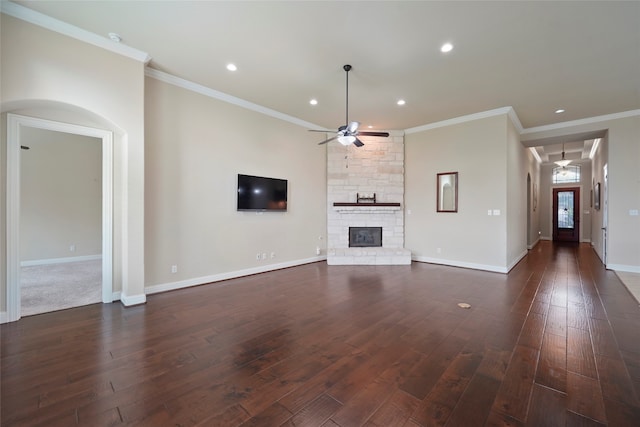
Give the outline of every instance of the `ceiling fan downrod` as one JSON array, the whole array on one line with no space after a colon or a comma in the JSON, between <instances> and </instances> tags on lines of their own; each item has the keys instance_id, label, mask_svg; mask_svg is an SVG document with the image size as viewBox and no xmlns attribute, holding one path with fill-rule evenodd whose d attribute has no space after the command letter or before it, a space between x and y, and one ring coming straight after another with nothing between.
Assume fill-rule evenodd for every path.
<instances>
[{"instance_id":1,"label":"ceiling fan downrod","mask_svg":"<svg viewBox=\"0 0 640 427\"><path fill-rule=\"evenodd\" d=\"M349 72L352 68L352 66L348 64L342 66L346 73L346 117L345 126L349 127L349 119L348 115L349 109Z\"/></svg>"}]
</instances>

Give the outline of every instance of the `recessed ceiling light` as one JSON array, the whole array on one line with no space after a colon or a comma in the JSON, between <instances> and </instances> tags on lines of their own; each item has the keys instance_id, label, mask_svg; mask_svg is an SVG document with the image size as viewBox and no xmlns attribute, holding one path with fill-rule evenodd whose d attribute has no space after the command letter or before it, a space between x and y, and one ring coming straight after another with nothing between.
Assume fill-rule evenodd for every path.
<instances>
[{"instance_id":1,"label":"recessed ceiling light","mask_svg":"<svg viewBox=\"0 0 640 427\"><path fill-rule=\"evenodd\" d=\"M229 63L229 65L228 63L226 67L227 69L227 70L231 71L235 71L237 70L237 66L235 64L231 63Z\"/></svg>"},{"instance_id":2,"label":"recessed ceiling light","mask_svg":"<svg viewBox=\"0 0 640 427\"><path fill-rule=\"evenodd\" d=\"M565 112L565 110L563 109L558 109L554 112L557 114L559 114Z\"/></svg>"},{"instance_id":3,"label":"recessed ceiling light","mask_svg":"<svg viewBox=\"0 0 640 427\"><path fill-rule=\"evenodd\" d=\"M401 106L406 104L405 100L401 99L397 101L397 105Z\"/></svg>"},{"instance_id":4,"label":"recessed ceiling light","mask_svg":"<svg viewBox=\"0 0 640 427\"><path fill-rule=\"evenodd\" d=\"M308 102L312 105L317 105L318 103L317 99L313 98L315 99L312 99Z\"/></svg>"},{"instance_id":5,"label":"recessed ceiling light","mask_svg":"<svg viewBox=\"0 0 640 427\"><path fill-rule=\"evenodd\" d=\"M120 43L122 40L121 36L118 34L114 32L109 32L108 35L109 39L115 42L116 42Z\"/></svg>"},{"instance_id":6,"label":"recessed ceiling light","mask_svg":"<svg viewBox=\"0 0 640 427\"><path fill-rule=\"evenodd\" d=\"M445 53L449 52L453 49L453 45L450 43L446 43L442 45L440 49L441 51L441 52Z\"/></svg>"}]
</instances>

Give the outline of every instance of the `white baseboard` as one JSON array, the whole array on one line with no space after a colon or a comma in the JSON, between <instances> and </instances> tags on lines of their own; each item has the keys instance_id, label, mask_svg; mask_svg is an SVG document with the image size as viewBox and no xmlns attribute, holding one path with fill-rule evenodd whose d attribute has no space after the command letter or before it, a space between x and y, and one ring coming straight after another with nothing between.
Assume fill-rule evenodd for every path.
<instances>
[{"instance_id":1,"label":"white baseboard","mask_svg":"<svg viewBox=\"0 0 640 427\"><path fill-rule=\"evenodd\" d=\"M122 293L120 293L120 298L119 298L122 304L126 306L132 306L144 304L146 303L146 296L145 294L132 296L128 296Z\"/></svg>"},{"instance_id":2,"label":"white baseboard","mask_svg":"<svg viewBox=\"0 0 640 427\"><path fill-rule=\"evenodd\" d=\"M412 256L412 260L420 262L424 262L434 264L466 268L493 272L504 273L509 273L506 267L495 266L489 265L479 264L457 261L447 260L427 257L419 256Z\"/></svg>"},{"instance_id":3,"label":"white baseboard","mask_svg":"<svg viewBox=\"0 0 640 427\"><path fill-rule=\"evenodd\" d=\"M640 273L640 266L627 265L615 264L610 264L610 263L606 265L606 269L617 271L633 273Z\"/></svg>"},{"instance_id":4,"label":"white baseboard","mask_svg":"<svg viewBox=\"0 0 640 427\"><path fill-rule=\"evenodd\" d=\"M528 252L528 250L525 250L519 255L509 264L507 268L507 272L511 271L523 258L527 256Z\"/></svg>"},{"instance_id":5,"label":"white baseboard","mask_svg":"<svg viewBox=\"0 0 640 427\"><path fill-rule=\"evenodd\" d=\"M89 255L72 257L68 257L48 259L31 260L27 261L21 261L20 264L21 267L43 265L48 265L52 264L65 263L85 261L98 260L103 259L101 254L96 255Z\"/></svg>"},{"instance_id":6,"label":"white baseboard","mask_svg":"<svg viewBox=\"0 0 640 427\"><path fill-rule=\"evenodd\" d=\"M145 287L145 291L147 295L175 290L215 282L261 273L277 270L320 261L326 260L326 256L315 257L287 262L262 266L258 267L235 271L200 277L192 278L174 282L152 285Z\"/></svg>"},{"instance_id":7,"label":"white baseboard","mask_svg":"<svg viewBox=\"0 0 640 427\"><path fill-rule=\"evenodd\" d=\"M541 239L539 236L532 244L528 245L527 244L527 249L529 250L533 249L540 241Z\"/></svg>"}]
</instances>

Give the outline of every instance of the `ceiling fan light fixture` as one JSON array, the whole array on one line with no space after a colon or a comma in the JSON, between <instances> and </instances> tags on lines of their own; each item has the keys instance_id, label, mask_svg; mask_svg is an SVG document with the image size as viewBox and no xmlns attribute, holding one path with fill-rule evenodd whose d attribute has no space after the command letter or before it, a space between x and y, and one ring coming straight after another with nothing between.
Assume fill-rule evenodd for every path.
<instances>
[{"instance_id":1,"label":"ceiling fan light fixture","mask_svg":"<svg viewBox=\"0 0 640 427\"><path fill-rule=\"evenodd\" d=\"M352 135L343 135L337 137L338 142L345 146L347 146L355 142L356 141L356 137Z\"/></svg>"}]
</instances>

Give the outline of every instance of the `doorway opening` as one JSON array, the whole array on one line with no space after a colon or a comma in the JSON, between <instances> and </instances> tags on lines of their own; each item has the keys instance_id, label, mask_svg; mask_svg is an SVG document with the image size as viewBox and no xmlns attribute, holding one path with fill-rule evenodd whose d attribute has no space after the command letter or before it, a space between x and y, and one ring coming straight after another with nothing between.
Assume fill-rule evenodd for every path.
<instances>
[{"instance_id":1,"label":"doorway opening","mask_svg":"<svg viewBox=\"0 0 640 427\"><path fill-rule=\"evenodd\" d=\"M553 240L563 242L579 242L580 236L580 214L579 210L580 202L580 187L569 187L565 188L553 188Z\"/></svg>"},{"instance_id":2,"label":"doorway opening","mask_svg":"<svg viewBox=\"0 0 640 427\"><path fill-rule=\"evenodd\" d=\"M113 159L112 151L113 141L112 132L105 130L13 114L7 114L7 265L7 293L6 297L7 311L7 322L15 321L21 318L21 253L20 248L21 184L21 142L23 134L31 129L39 129L98 138L101 144L102 167L101 178L101 219L100 223L101 235L100 249L101 253L101 299L104 303L113 301L112 288L112 262L113 196L112 181Z\"/></svg>"}]
</instances>

